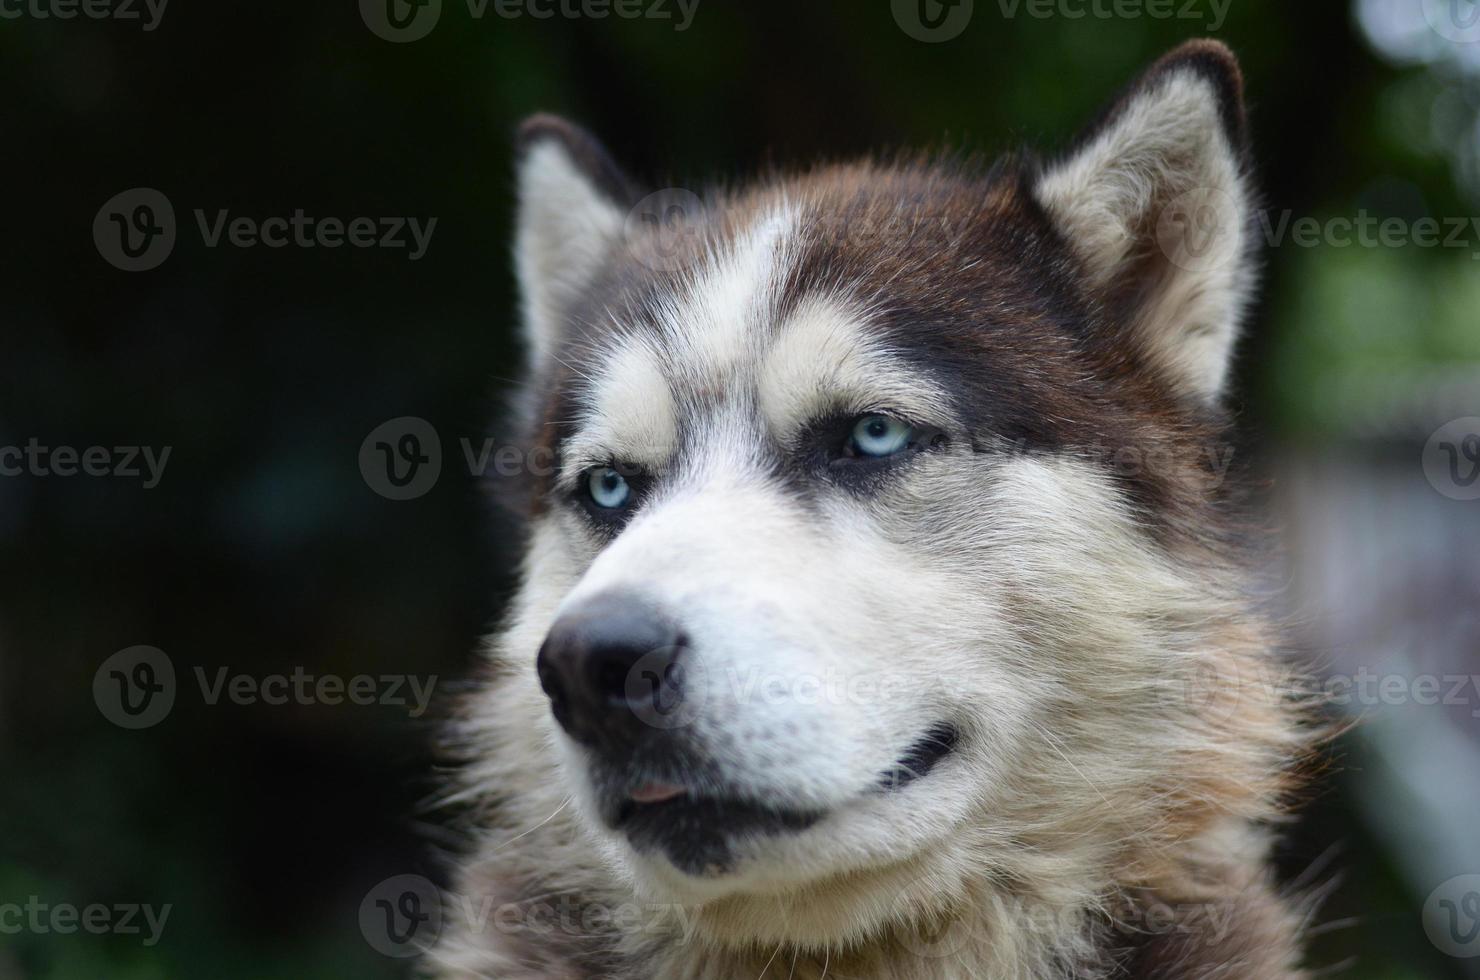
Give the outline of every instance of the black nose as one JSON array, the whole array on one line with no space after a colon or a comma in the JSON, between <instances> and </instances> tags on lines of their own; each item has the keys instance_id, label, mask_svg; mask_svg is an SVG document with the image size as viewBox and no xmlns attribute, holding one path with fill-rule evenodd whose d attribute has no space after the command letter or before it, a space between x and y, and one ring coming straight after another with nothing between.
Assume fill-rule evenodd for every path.
<instances>
[{"instance_id":1,"label":"black nose","mask_svg":"<svg viewBox=\"0 0 1480 980\"><path fill-rule=\"evenodd\" d=\"M572 737L585 744L609 750L625 751L646 733L665 726L675 706L682 700L682 655L686 641L675 625L648 601L627 593L600 593L558 618L538 653L537 670L543 688L551 702L556 720Z\"/></svg>"}]
</instances>

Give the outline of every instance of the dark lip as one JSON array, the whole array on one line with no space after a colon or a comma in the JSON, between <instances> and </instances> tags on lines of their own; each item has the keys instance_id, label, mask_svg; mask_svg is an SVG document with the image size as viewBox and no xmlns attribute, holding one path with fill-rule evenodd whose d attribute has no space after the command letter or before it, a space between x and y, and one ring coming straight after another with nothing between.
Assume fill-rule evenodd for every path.
<instances>
[{"instance_id":1,"label":"dark lip","mask_svg":"<svg viewBox=\"0 0 1480 980\"><path fill-rule=\"evenodd\" d=\"M741 798L692 791L658 803L637 803L627 795L628 780L613 780L607 784L602 816L611 828L624 834L637 850L661 852L678 869L693 876L713 876L725 873L733 866L732 842L746 837L777 836L805 831L827 816L827 811L771 806ZM961 738L955 725L943 722L929 727L875 783L875 792L894 792L925 777L956 749Z\"/></svg>"},{"instance_id":2,"label":"dark lip","mask_svg":"<svg viewBox=\"0 0 1480 980\"><path fill-rule=\"evenodd\" d=\"M960 734L956 726L947 722L941 722L930 727L891 768L881 775L876 785L878 790L885 792L897 791L929 775L939 763L955 751L960 741Z\"/></svg>"},{"instance_id":3,"label":"dark lip","mask_svg":"<svg viewBox=\"0 0 1480 980\"><path fill-rule=\"evenodd\" d=\"M659 850L680 870L695 876L721 874L733 865L731 842L742 837L769 836L800 832L812 826L825 816L825 812L777 808L738 799L700 797L687 795L659 803L643 804L627 799L617 805L609 820L612 827L624 833L637 850Z\"/></svg>"}]
</instances>

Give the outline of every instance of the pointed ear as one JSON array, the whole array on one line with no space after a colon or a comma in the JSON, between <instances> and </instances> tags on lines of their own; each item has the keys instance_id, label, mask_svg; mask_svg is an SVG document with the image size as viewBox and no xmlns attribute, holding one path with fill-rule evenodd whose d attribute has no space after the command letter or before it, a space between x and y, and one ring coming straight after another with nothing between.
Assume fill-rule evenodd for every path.
<instances>
[{"instance_id":1,"label":"pointed ear","mask_svg":"<svg viewBox=\"0 0 1480 980\"><path fill-rule=\"evenodd\" d=\"M580 127L555 116L539 115L527 119L518 130L516 268L522 295L524 322L531 364L537 370L546 363L559 340L567 307L594 279L613 246L621 239L626 211L632 200L631 184L597 139Z\"/></svg>"},{"instance_id":2,"label":"pointed ear","mask_svg":"<svg viewBox=\"0 0 1480 980\"><path fill-rule=\"evenodd\" d=\"M1179 47L1151 67L1085 133L1066 157L1044 168L1036 184L1037 197L1086 270L1095 293L1121 328L1131 331L1147 359L1175 389L1207 404L1222 395L1240 323L1257 275L1252 253L1253 201L1246 169L1246 126L1240 69L1232 52L1218 41L1194 41Z\"/></svg>"}]
</instances>

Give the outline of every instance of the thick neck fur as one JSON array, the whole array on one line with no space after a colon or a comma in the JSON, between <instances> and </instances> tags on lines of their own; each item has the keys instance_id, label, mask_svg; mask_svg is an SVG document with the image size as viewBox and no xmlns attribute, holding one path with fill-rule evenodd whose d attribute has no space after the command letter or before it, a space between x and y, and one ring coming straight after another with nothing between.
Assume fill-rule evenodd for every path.
<instances>
[{"instance_id":1,"label":"thick neck fur","mask_svg":"<svg viewBox=\"0 0 1480 980\"><path fill-rule=\"evenodd\" d=\"M758 980L769 977L803 980L1082 980L1207 980L1224 977L1245 980L1299 980L1296 918L1259 873L1222 863L1219 867L1186 868L1180 881L1165 881L1160 888L1112 889L1097 897L1046 894L1041 882L1028 894L1009 881L982 879L963 889L949 911L939 911L912 926L892 925L849 945L819 949L793 942L733 946L710 932L724 911L655 912L636 934L560 935L542 923L525 932L506 930L497 946L465 933L448 936L434 953L445 978L497 977L504 980ZM635 898L614 888L599 900L568 893L563 921L594 921L595 910L634 908ZM483 905L531 907L531 898L516 888L497 895L504 878L483 881L496 891L477 897ZM1261 847L1257 837L1235 830L1248 847Z\"/></svg>"}]
</instances>

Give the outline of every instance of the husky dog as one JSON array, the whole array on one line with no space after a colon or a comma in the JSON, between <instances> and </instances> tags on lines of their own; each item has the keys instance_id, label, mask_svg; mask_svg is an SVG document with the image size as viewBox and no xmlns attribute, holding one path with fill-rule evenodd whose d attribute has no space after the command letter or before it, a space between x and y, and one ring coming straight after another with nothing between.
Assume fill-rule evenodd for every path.
<instances>
[{"instance_id":1,"label":"husky dog","mask_svg":"<svg viewBox=\"0 0 1480 980\"><path fill-rule=\"evenodd\" d=\"M1226 47L1202 40L1173 50L1124 91L1067 153L1048 161L905 157L771 176L747 188L643 197L590 134L558 118L531 118L519 135L517 259L530 359L526 400L528 541L520 591L488 652L487 680L461 705L454 738L464 760L453 791L476 829L427 968L443 978L669 980L1051 978L1300 978L1300 904L1272 884L1266 853L1309 737L1276 669L1272 631L1251 602L1245 527L1229 465L1225 383L1256 273L1241 71Z\"/></svg>"}]
</instances>

